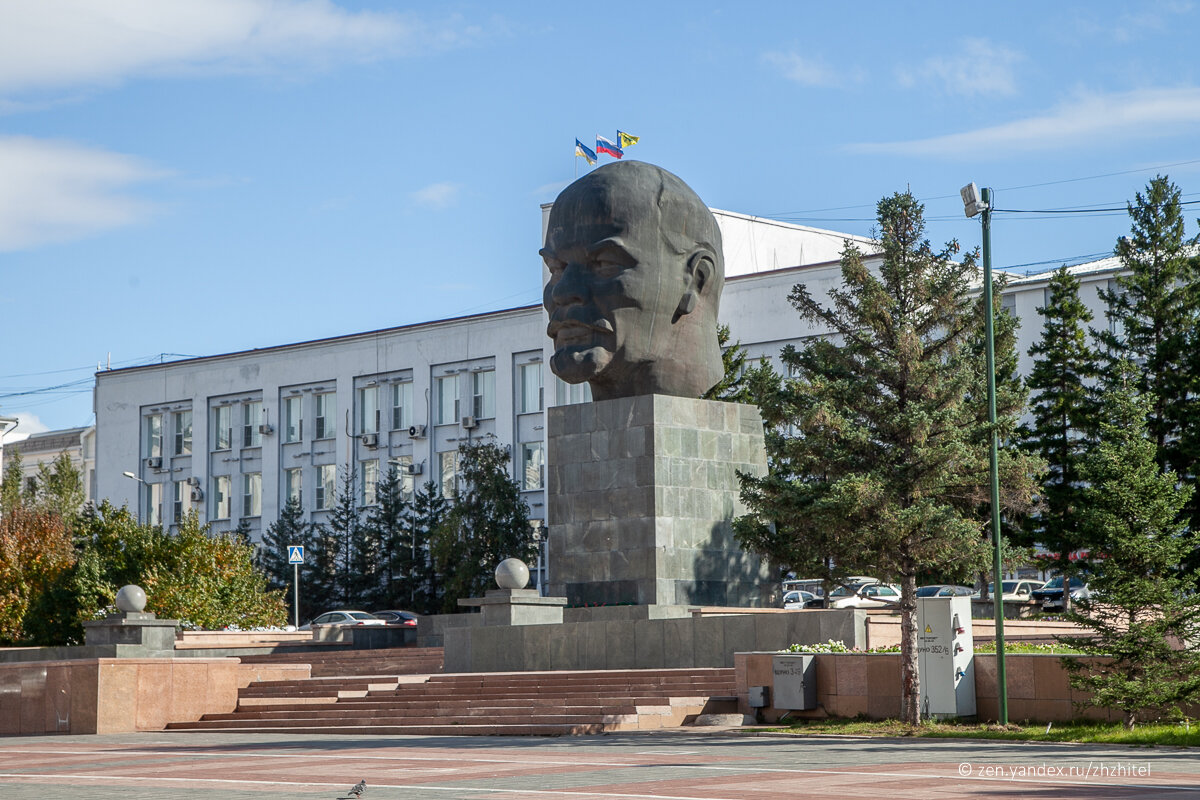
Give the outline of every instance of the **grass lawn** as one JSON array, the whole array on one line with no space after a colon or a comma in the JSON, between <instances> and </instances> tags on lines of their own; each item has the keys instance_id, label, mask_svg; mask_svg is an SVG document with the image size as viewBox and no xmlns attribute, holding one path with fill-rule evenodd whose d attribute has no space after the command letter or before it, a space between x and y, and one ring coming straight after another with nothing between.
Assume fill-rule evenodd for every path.
<instances>
[{"instance_id":1,"label":"grass lawn","mask_svg":"<svg viewBox=\"0 0 1200 800\"><path fill-rule=\"evenodd\" d=\"M1139 725L1127 732L1121 724L1084 722L1074 723L1054 723L1048 732L1045 724L1029 723L1007 725L948 722L926 722L914 728L894 720L827 719L798 721L790 725L768 729L775 732L803 735L843 735L889 737L912 737L1060 742L1098 743L1149 746L1200 747L1200 721L1192 720L1187 724L1173 723Z\"/></svg>"}]
</instances>

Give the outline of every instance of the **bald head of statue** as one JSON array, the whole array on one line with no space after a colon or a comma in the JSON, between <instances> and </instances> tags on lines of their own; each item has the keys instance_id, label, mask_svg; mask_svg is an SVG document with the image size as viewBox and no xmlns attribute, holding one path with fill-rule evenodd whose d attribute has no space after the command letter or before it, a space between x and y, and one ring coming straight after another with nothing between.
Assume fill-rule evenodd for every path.
<instances>
[{"instance_id":1,"label":"bald head of statue","mask_svg":"<svg viewBox=\"0 0 1200 800\"><path fill-rule=\"evenodd\" d=\"M717 336L717 316L724 275L721 235L713 214L690 187L670 172L645 162L619 161L600 167L568 186L557 198L551 210L542 256L550 274L542 299L549 314L548 336L555 342L551 370L567 383L589 382L595 401L653 393L698 398L721 379L723 368Z\"/></svg>"}]
</instances>

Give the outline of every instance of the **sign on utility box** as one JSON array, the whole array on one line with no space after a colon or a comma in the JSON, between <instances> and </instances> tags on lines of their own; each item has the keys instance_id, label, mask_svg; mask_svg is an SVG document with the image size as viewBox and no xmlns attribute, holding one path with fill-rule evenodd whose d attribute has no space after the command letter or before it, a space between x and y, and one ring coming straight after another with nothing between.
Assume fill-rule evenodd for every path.
<instances>
[{"instance_id":1,"label":"sign on utility box","mask_svg":"<svg viewBox=\"0 0 1200 800\"><path fill-rule=\"evenodd\" d=\"M773 676L772 707L781 710L808 710L817 708L816 693L816 664L812 654L773 655Z\"/></svg>"},{"instance_id":2,"label":"sign on utility box","mask_svg":"<svg viewBox=\"0 0 1200 800\"><path fill-rule=\"evenodd\" d=\"M940 718L975 715L976 711L970 598L965 596L917 598L918 637L917 643L920 678L919 708L922 716Z\"/></svg>"}]
</instances>

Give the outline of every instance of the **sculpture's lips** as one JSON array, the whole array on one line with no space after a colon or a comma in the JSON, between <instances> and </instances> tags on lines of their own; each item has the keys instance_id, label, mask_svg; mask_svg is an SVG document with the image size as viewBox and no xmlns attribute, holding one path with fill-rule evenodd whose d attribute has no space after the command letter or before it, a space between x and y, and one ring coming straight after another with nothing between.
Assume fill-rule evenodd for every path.
<instances>
[{"instance_id":1,"label":"sculpture's lips","mask_svg":"<svg viewBox=\"0 0 1200 800\"><path fill-rule=\"evenodd\" d=\"M614 333L612 323L605 319L600 319L593 322L588 322L569 318L562 320L553 320L548 324L547 335L551 338L556 338L560 332L564 332L569 336L573 334L582 334L591 331L602 333Z\"/></svg>"}]
</instances>

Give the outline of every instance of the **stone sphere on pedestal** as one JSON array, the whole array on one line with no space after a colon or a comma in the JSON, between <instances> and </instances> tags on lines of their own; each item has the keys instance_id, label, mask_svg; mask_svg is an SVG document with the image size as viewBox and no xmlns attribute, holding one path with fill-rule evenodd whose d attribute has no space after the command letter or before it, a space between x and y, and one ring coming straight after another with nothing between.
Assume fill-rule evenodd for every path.
<instances>
[{"instance_id":1,"label":"stone sphere on pedestal","mask_svg":"<svg viewBox=\"0 0 1200 800\"><path fill-rule=\"evenodd\" d=\"M146 606L147 599L144 590L139 586L130 584L122 587L118 592L115 600L117 608L122 612L131 613L138 613L143 612Z\"/></svg>"},{"instance_id":2,"label":"stone sphere on pedestal","mask_svg":"<svg viewBox=\"0 0 1200 800\"><path fill-rule=\"evenodd\" d=\"M500 589L524 589L528 584L530 575L528 567L522 560L515 558L508 558L501 562L495 570L495 580Z\"/></svg>"}]
</instances>

